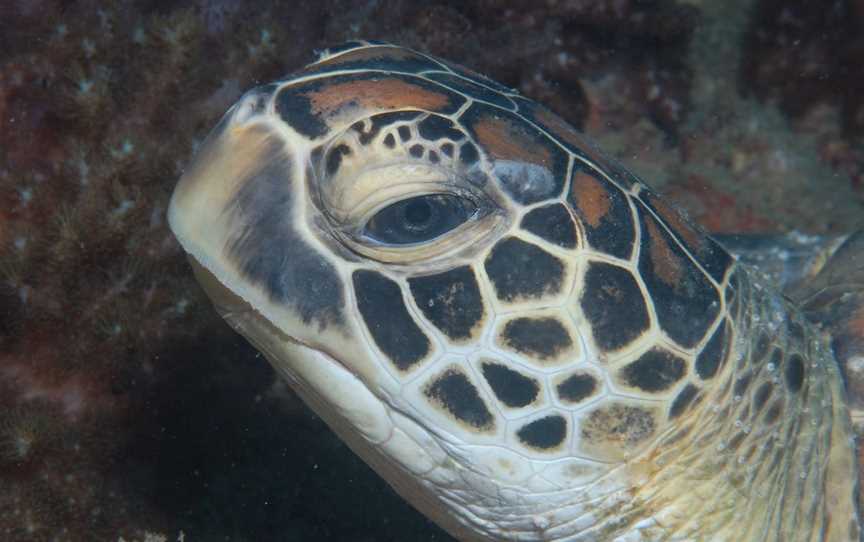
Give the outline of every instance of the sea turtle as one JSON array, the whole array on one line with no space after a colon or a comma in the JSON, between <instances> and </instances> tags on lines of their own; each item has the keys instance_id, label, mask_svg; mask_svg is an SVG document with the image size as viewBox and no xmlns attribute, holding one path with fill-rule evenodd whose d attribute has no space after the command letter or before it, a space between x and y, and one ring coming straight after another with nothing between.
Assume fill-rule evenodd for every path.
<instances>
[{"instance_id":1,"label":"sea turtle","mask_svg":"<svg viewBox=\"0 0 864 542\"><path fill-rule=\"evenodd\" d=\"M789 286L784 294L545 108L474 72L412 50L377 42L355 42L325 52L318 61L287 78L249 91L221 119L176 187L169 211L170 226L189 256L197 278L229 325L249 339L318 415L409 502L461 541L572 541L595 540L834 541L859 540L855 447L840 366L864 355L864 238L860 235L811 243L788 238L785 250L761 253ZM734 240L743 255L760 254L758 240Z\"/></svg>"}]
</instances>

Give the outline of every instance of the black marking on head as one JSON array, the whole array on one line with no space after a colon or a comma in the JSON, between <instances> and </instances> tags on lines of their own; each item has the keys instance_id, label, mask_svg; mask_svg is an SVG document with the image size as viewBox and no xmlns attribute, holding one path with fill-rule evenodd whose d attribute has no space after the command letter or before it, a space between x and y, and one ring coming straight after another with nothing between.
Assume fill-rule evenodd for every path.
<instances>
[{"instance_id":1,"label":"black marking on head","mask_svg":"<svg viewBox=\"0 0 864 542\"><path fill-rule=\"evenodd\" d=\"M562 444L566 437L567 433L567 423L564 417L560 415L551 415L533 421L520 428L517 432L517 436L520 441L528 447L540 450L548 450L553 449Z\"/></svg>"},{"instance_id":2,"label":"black marking on head","mask_svg":"<svg viewBox=\"0 0 864 542\"><path fill-rule=\"evenodd\" d=\"M374 136L371 132L371 123L367 123L364 119L356 122L350 126L350 129L358 134L359 140L362 145L366 145Z\"/></svg>"},{"instance_id":3,"label":"black marking on head","mask_svg":"<svg viewBox=\"0 0 864 542\"><path fill-rule=\"evenodd\" d=\"M657 348L655 348L643 354L640 358L621 369L620 374L624 382L630 386L648 392L659 392L667 390L673 386L685 376L687 367L685 361L670 352Z\"/></svg>"},{"instance_id":4,"label":"black marking on head","mask_svg":"<svg viewBox=\"0 0 864 542\"><path fill-rule=\"evenodd\" d=\"M701 265L718 283L722 282L724 276L728 268L734 264L734 260L730 254L720 245L710 237L705 237L703 241L697 256Z\"/></svg>"},{"instance_id":5,"label":"black marking on head","mask_svg":"<svg viewBox=\"0 0 864 542\"><path fill-rule=\"evenodd\" d=\"M424 152L424 148L423 146L419 144L415 144L410 147L409 151L410 155L416 158L419 158L423 156Z\"/></svg>"},{"instance_id":6,"label":"black marking on head","mask_svg":"<svg viewBox=\"0 0 864 542\"><path fill-rule=\"evenodd\" d=\"M531 404L537 399L540 388L539 383L534 379L526 376L502 364L483 361L482 366L483 376L498 399L507 406L513 408L520 408Z\"/></svg>"},{"instance_id":7,"label":"black marking on head","mask_svg":"<svg viewBox=\"0 0 864 542\"><path fill-rule=\"evenodd\" d=\"M445 143L440 146L440 150L448 157L452 158L454 153L454 146L453 144L448 142L449 143Z\"/></svg>"},{"instance_id":8,"label":"black marking on head","mask_svg":"<svg viewBox=\"0 0 864 542\"><path fill-rule=\"evenodd\" d=\"M448 118L436 115L430 115L418 123L419 136L430 142L434 142L440 139L448 139L452 141L459 141L465 137L465 134Z\"/></svg>"},{"instance_id":9,"label":"black marking on head","mask_svg":"<svg viewBox=\"0 0 864 542\"><path fill-rule=\"evenodd\" d=\"M691 404L699 391L697 387L692 384L687 384L678 394L673 401L669 411L669 418L672 419L676 418L682 414Z\"/></svg>"},{"instance_id":10,"label":"black marking on head","mask_svg":"<svg viewBox=\"0 0 864 542\"><path fill-rule=\"evenodd\" d=\"M409 126L399 126L397 130L399 137L402 142L405 142L411 139L411 132Z\"/></svg>"},{"instance_id":11,"label":"black marking on head","mask_svg":"<svg viewBox=\"0 0 864 542\"><path fill-rule=\"evenodd\" d=\"M294 209L291 186L294 181L290 176L293 168L290 160L284 153L282 143L272 138L257 163L258 168L249 172L247 179L235 195L227 211L235 214L244 226L227 244L226 256L236 264L242 276L260 288L273 300L293 308L305 324L315 320L321 330L330 324L343 324L344 296L343 285L333 265L296 233L293 223Z\"/></svg>"},{"instance_id":12,"label":"black marking on head","mask_svg":"<svg viewBox=\"0 0 864 542\"><path fill-rule=\"evenodd\" d=\"M373 115L368 119L370 123L360 121L351 126L352 128L359 133L359 140L362 145L366 145L381 133L382 129L386 128L400 122L409 122L420 116L423 113L419 111L397 111ZM389 133L392 143L387 145L392 148L395 144L395 141Z\"/></svg>"},{"instance_id":13,"label":"black marking on head","mask_svg":"<svg viewBox=\"0 0 864 542\"><path fill-rule=\"evenodd\" d=\"M788 388L791 392L796 393L802 389L804 379L805 368L802 356L796 353L789 356L786 361L785 368L785 380Z\"/></svg>"},{"instance_id":14,"label":"black marking on head","mask_svg":"<svg viewBox=\"0 0 864 542\"><path fill-rule=\"evenodd\" d=\"M593 395L598 388L597 380L592 375L583 373L578 373L569 376L558 384L556 388L559 398L562 402L573 404L581 402Z\"/></svg>"},{"instance_id":15,"label":"black marking on head","mask_svg":"<svg viewBox=\"0 0 864 542\"><path fill-rule=\"evenodd\" d=\"M504 344L516 351L541 360L552 358L571 347L573 343L566 328L557 319L550 317L519 317L507 322L500 334Z\"/></svg>"},{"instance_id":16,"label":"black marking on head","mask_svg":"<svg viewBox=\"0 0 864 542\"><path fill-rule=\"evenodd\" d=\"M754 415L762 410L763 407L770 397L773 391L773 384L770 382L765 382L758 388L754 394L753 401L753 411Z\"/></svg>"},{"instance_id":17,"label":"black marking on head","mask_svg":"<svg viewBox=\"0 0 864 542\"><path fill-rule=\"evenodd\" d=\"M704 381L713 378L724 363L727 356L726 347L727 343L726 336L726 324L721 324L715 331L711 338L699 354L696 360L695 367L697 373Z\"/></svg>"},{"instance_id":18,"label":"black marking on head","mask_svg":"<svg viewBox=\"0 0 864 542\"><path fill-rule=\"evenodd\" d=\"M274 104L275 111L281 118L285 122L301 135L311 138L317 138L326 135L329 129L323 118L313 112L312 102L308 96L302 93L295 92L290 89L285 89L277 93Z\"/></svg>"},{"instance_id":19,"label":"black marking on head","mask_svg":"<svg viewBox=\"0 0 864 542\"><path fill-rule=\"evenodd\" d=\"M352 277L357 299L358 308L370 333L381 351L390 358L399 370L406 371L421 360L429 353L431 346L429 340L417 325L405 306L400 287L397 283L374 271L364 270L356 270Z\"/></svg>"},{"instance_id":20,"label":"black marking on head","mask_svg":"<svg viewBox=\"0 0 864 542\"><path fill-rule=\"evenodd\" d=\"M475 145L470 142L464 142L459 149L459 158L463 165L467 167L477 162L479 158L479 154Z\"/></svg>"},{"instance_id":21,"label":"black marking on head","mask_svg":"<svg viewBox=\"0 0 864 542\"><path fill-rule=\"evenodd\" d=\"M351 153L351 148L344 144L340 144L328 152L326 162L326 172L329 177L333 175L338 171L343 156L349 156Z\"/></svg>"},{"instance_id":22,"label":"black marking on head","mask_svg":"<svg viewBox=\"0 0 864 542\"><path fill-rule=\"evenodd\" d=\"M584 228L589 245L602 252L627 260L632 252L635 239L635 232L631 209L626 196L619 188L610 183L589 167L577 164L571 177L571 187L566 199L579 218Z\"/></svg>"},{"instance_id":23,"label":"black marking on head","mask_svg":"<svg viewBox=\"0 0 864 542\"><path fill-rule=\"evenodd\" d=\"M494 429L494 418L474 385L464 373L457 369L450 368L425 385L424 392L425 396L447 411L455 418L478 430L488 431Z\"/></svg>"},{"instance_id":24,"label":"black marking on head","mask_svg":"<svg viewBox=\"0 0 864 542\"><path fill-rule=\"evenodd\" d=\"M429 78L436 81L444 85L453 90L477 100L485 101L497 106L510 110L515 110L516 107L512 100L505 96L484 86L479 85L462 77L447 73L440 72L424 74Z\"/></svg>"},{"instance_id":25,"label":"black marking on head","mask_svg":"<svg viewBox=\"0 0 864 542\"><path fill-rule=\"evenodd\" d=\"M428 158L430 163L435 164L439 163L440 159L438 153L435 152L430 150L428 154Z\"/></svg>"},{"instance_id":26,"label":"black marking on head","mask_svg":"<svg viewBox=\"0 0 864 542\"><path fill-rule=\"evenodd\" d=\"M533 209L523 217L520 225L522 229L564 248L575 248L577 239L575 227L569 212L561 203L553 204Z\"/></svg>"},{"instance_id":27,"label":"black marking on head","mask_svg":"<svg viewBox=\"0 0 864 542\"><path fill-rule=\"evenodd\" d=\"M671 238L658 222L645 211L640 209L642 232L641 247L639 259L639 271L654 302L654 306L662 329L677 343L687 348L693 348L703 337L720 312L719 293L702 272Z\"/></svg>"},{"instance_id":28,"label":"black marking on head","mask_svg":"<svg viewBox=\"0 0 864 542\"><path fill-rule=\"evenodd\" d=\"M463 266L438 274L408 279L409 286L416 303L426 318L451 339L458 340L470 338L475 327L482 320L484 313L483 299L473 271L469 266Z\"/></svg>"},{"instance_id":29,"label":"black marking on head","mask_svg":"<svg viewBox=\"0 0 864 542\"><path fill-rule=\"evenodd\" d=\"M585 276L585 283L581 300L581 306L591 325L596 343L605 350L616 350L628 344L649 328L650 321L643 295L635 279L627 269L601 262L592 262Z\"/></svg>"},{"instance_id":30,"label":"black marking on head","mask_svg":"<svg viewBox=\"0 0 864 542\"><path fill-rule=\"evenodd\" d=\"M383 141L384 145L389 148L394 148L396 143L395 139L392 133L388 133L384 138Z\"/></svg>"},{"instance_id":31,"label":"black marking on head","mask_svg":"<svg viewBox=\"0 0 864 542\"><path fill-rule=\"evenodd\" d=\"M495 245L484 263L486 272L492 282L499 299L510 302L523 298L538 299L547 294L556 294L561 290L564 274L564 265L559 259L536 246L513 237L507 237Z\"/></svg>"}]
</instances>

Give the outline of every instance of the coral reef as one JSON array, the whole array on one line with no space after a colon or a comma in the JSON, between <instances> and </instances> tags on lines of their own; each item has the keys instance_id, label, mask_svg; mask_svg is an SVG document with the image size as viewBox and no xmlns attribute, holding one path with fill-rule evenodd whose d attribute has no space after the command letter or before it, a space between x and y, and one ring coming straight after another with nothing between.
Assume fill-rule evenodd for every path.
<instances>
[{"instance_id":1,"label":"coral reef","mask_svg":"<svg viewBox=\"0 0 864 542\"><path fill-rule=\"evenodd\" d=\"M148 0L119 2L7 1L0 8L0 511L0 539L12 541L57 540L177 539L181 532L190 540L447 540L446 536L411 511L284 388L257 354L218 320L194 282L163 217L172 187L197 145L242 90L278 77L312 59L312 51L358 36L399 42L466 64L551 106L659 188L675 195L703 225L718 231L841 231L863 226L864 158L860 139L860 67L849 59L861 42L849 35L845 64L833 64L829 84L814 76L798 89L785 83L795 62L780 62L792 36L806 37L811 61L839 43L817 39L826 19L794 3L794 26L770 23L778 2L513 1L434 2L420 7L407 0L355 2L332 0L289 3ZM821 107L801 107L815 95Z\"/></svg>"}]
</instances>

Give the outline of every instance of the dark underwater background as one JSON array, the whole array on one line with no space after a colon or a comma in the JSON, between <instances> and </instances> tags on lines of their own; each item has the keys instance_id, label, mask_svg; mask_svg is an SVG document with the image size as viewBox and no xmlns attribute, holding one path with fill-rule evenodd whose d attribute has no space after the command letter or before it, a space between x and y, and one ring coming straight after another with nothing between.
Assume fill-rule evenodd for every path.
<instances>
[{"instance_id":1,"label":"dark underwater background","mask_svg":"<svg viewBox=\"0 0 864 542\"><path fill-rule=\"evenodd\" d=\"M274 375L261 356L221 322L198 287L164 219L167 202L177 177L211 127L245 89L283 76L315 58L315 51L357 37L393 41L464 64L548 105L676 203L710 231L827 234L864 227L864 0L733 0L358 1L318 0L289 2L0 0L0 541L443 541L450 539L402 501L358 459Z\"/></svg>"}]
</instances>

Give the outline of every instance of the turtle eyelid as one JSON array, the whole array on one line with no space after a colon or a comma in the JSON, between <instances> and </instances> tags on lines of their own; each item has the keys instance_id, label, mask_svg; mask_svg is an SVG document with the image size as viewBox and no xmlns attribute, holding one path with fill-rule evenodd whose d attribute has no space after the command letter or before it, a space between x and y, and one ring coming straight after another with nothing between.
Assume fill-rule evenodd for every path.
<instances>
[{"instance_id":1,"label":"turtle eyelid","mask_svg":"<svg viewBox=\"0 0 864 542\"><path fill-rule=\"evenodd\" d=\"M467 222L477 218L482 212L481 207L473 200L460 195L439 193L409 197L388 205L373 215L361 229L362 237L376 244L395 246L411 246L431 241L443 236Z\"/></svg>"}]
</instances>

